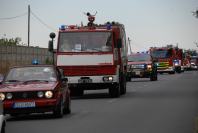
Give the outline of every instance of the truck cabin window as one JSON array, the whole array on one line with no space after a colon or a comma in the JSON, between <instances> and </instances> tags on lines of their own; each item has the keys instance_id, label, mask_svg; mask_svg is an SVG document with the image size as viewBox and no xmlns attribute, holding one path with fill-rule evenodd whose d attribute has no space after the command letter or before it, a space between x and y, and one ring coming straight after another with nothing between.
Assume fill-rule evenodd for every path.
<instances>
[{"instance_id":1,"label":"truck cabin window","mask_svg":"<svg viewBox=\"0 0 198 133\"><path fill-rule=\"evenodd\" d=\"M59 39L58 50L60 52L111 52L112 50L112 33L110 32L72 32L72 33L67 32L65 33L60 33Z\"/></svg>"}]
</instances>

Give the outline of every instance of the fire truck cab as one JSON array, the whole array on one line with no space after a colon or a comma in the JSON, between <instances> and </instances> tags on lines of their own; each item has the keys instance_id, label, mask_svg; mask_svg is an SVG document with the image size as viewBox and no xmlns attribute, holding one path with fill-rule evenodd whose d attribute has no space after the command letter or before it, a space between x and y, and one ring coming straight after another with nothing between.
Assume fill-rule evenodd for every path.
<instances>
[{"instance_id":1,"label":"fire truck cab","mask_svg":"<svg viewBox=\"0 0 198 133\"><path fill-rule=\"evenodd\" d=\"M59 68L63 70L64 76L68 78L68 82L70 90L72 95L78 96L82 96L85 89L86 90L109 89L109 93L111 97L118 97L122 94L126 94L126 83L127 61L127 50L126 37L124 25L117 23L107 23L103 25L98 25L94 24L95 16L88 13L87 14L89 22L86 26L78 26L74 25L66 26L62 26L59 30L58 41L56 55L56 64Z\"/></svg>"},{"instance_id":2,"label":"fire truck cab","mask_svg":"<svg viewBox=\"0 0 198 133\"><path fill-rule=\"evenodd\" d=\"M156 62L157 66L157 71L160 73L164 73L175 74L173 73L177 72L179 73L184 71L183 60L183 54L182 49L177 48L179 47L174 47L171 45L172 46L162 47L154 47L150 48L150 52L152 57Z\"/></svg>"}]
</instances>

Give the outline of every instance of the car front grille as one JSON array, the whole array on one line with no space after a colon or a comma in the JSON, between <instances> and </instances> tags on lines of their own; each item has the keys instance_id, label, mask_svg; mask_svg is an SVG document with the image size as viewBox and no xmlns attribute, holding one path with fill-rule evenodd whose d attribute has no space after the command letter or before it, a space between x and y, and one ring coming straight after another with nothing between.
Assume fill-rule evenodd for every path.
<instances>
[{"instance_id":1,"label":"car front grille","mask_svg":"<svg viewBox=\"0 0 198 133\"><path fill-rule=\"evenodd\" d=\"M28 99L39 98L37 96L37 92L13 92L15 93L11 93L13 94L13 98L11 99Z\"/></svg>"}]
</instances>

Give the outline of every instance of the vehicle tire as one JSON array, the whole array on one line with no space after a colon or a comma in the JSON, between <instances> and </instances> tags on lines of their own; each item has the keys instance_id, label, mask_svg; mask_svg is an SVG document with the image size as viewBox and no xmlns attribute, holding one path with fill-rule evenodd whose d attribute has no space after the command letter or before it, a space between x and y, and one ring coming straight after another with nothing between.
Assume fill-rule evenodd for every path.
<instances>
[{"instance_id":1,"label":"vehicle tire","mask_svg":"<svg viewBox=\"0 0 198 133\"><path fill-rule=\"evenodd\" d=\"M131 77L130 76L126 76L126 81L130 82L131 81Z\"/></svg>"},{"instance_id":2,"label":"vehicle tire","mask_svg":"<svg viewBox=\"0 0 198 133\"><path fill-rule=\"evenodd\" d=\"M5 133L5 125L6 127L5 120L2 124L1 131L1 133Z\"/></svg>"},{"instance_id":3,"label":"vehicle tire","mask_svg":"<svg viewBox=\"0 0 198 133\"><path fill-rule=\"evenodd\" d=\"M157 68L155 67L153 67L150 77L150 81L156 81L157 79L158 73L157 72Z\"/></svg>"},{"instance_id":4,"label":"vehicle tire","mask_svg":"<svg viewBox=\"0 0 198 133\"><path fill-rule=\"evenodd\" d=\"M150 81L157 81L158 80L157 75L158 74L153 74L152 76L151 74Z\"/></svg>"},{"instance_id":5,"label":"vehicle tire","mask_svg":"<svg viewBox=\"0 0 198 133\"><path fill-rule=\"evenodd\" d=\"M10 116L15 117L19 116L19 114L9 114Z\"/></svg>"},{"instance_id":6,"label":"vehicle tire","mask_svg":"<svg viewBox=\"0 0 198 133\"><path fill-rule=\"evenodd\" d=\"M171 71L171 72L168 73L170 74L175 74L175 71Z\"/></svg>"},{"instance_id":7,"label":"vehicle tire","mask_svg":"<svg viewBox=\"0 0 198 133\"><path fill-rule=\"evenodd\" d=\"M63 101L62 99L61 99L56 109L53 111L53 115L57 118L62 118L64 113L63 114L64 110L63 112L64 108L63 104L64 106Z\"/></svg>"},{"instance_id":8,"label":"vehicle tire","mask_svg":"<svg viewBox=\"0 0 198 133\"><path fill-rule=\"evenodd\" d=\"M117 85L113 85L113 86L109 88L109 93L112 98L115 98L120 97L120 85L118 83Z\"/></svg>"},{"instance_id":9,"label":"vehicle tire","mask_svg":"<svg viewBox=\"0 0 198 133\"><path fill-rule=\"evenodd\" d=\"M71 112L71 99L69 97L65 102L65 106L63 112L65 114L70 114Z\"/></svg>"},{"instance_id":10,"label":"vehicle tire","mask_svg":"<svg viewBox=\"0 0 198 133\"><path fill-rule=\"evenodd\" d=\"M181 67L178 67L176 70L177 73L181 73Z\"/></svg>"},{"instance_id":11,"label":"vehicle tire","mask_svg":"<svg viewBox=\"0 0 198 133\"><path fill-rule=\"evenodd\" d=\"M84 92L84 90L79 88L75 88L75 89L70 90L71 92L72 97L73 96L77 96L78 97L83 96Z\"/></svg>"},{"instance_id":12,"label":"vehicle tire","mask_svg":"<svg viewBox=\"0 0 198 133\"><path fill-rule=\"evenodd\" d=\"M122 74L122 76L120 80L120 94L122 95L126 94L126 78L124 74Z\"/></svg>"}]
</instances>

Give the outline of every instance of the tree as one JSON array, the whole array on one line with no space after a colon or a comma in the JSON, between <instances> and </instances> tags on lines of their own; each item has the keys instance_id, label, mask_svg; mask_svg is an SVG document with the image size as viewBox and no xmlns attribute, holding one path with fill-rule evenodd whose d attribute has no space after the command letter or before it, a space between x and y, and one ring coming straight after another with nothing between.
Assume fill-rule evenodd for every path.
<instances>
[{"instance_id":1,"label":"tree","mask_svg":"<svg viewBox=\"0 0 198 133\"><path fill-rule=\"evenodd\" d=\"M16 46L17 45L21 45L21 38L19 37L15 37L17 38L10 38L12 39L5 38L1 38L0 41L0 45L12 45Z\"/></svg>"}]
</instances>

